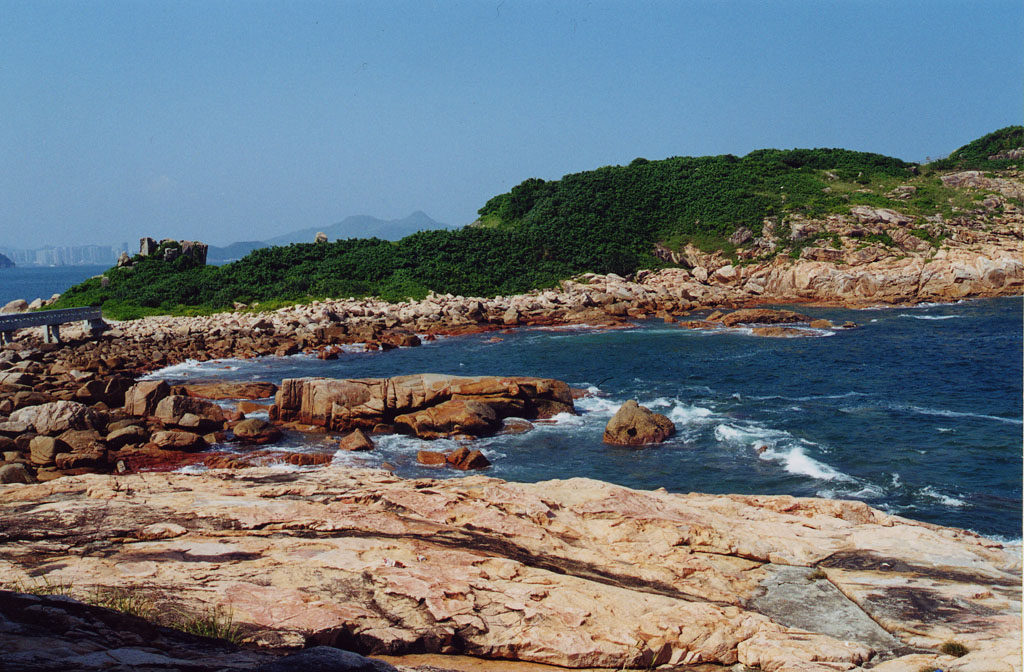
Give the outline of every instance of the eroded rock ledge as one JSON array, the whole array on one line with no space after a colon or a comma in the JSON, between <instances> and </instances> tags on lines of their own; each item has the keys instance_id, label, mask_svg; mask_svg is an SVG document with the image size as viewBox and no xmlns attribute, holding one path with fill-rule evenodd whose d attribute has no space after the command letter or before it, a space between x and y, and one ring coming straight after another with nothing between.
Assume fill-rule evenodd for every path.
<instances>
[{"instance_id":1,"label":"eroded rock ledge","mask_svg":"<svg viewBox=\"0 0 1024 672\"><path fill-rule=\"evenodd\" d=\"M425 438L435 438L459 433L480 434L495 430L497 420L512 416L531 419L548 418L560 413L574 412L571 390L567 384L559 380L525 377L500 377L490 376L464 377L441 374L414 374L389 378L358 379L305 378L283 380L271 411L271 419L297 422L333 430L371 429L383 423L393 424L399 430Z\"/></svg>"},{"instance_id":2,"label":"eroded rock ledge","mask_svg":"<svg viewBox=\"0 0 1024 672\"><path fill-rule=\"evenodd\" d=\"M458 653L579 667L645 667L656 664L741 663L767 670L919 669L928 664L946 670L1020 670L1020 556L975 534L888 516L861 503L776 496L720 496L638 491L584 478L521 485L481 476L449 480L401 480L386 472L332 467L309 472L256 469L186 474L84 475L41 484L0 486L0 576L11 582L64 581L84 591L100 587L136 587L155 599L201 611L217 606L230 608L251 642L275 645L327 644L366 653ZM956 659L936 653L947 639L963 643L972 653Z\"/></svg>"}]
</instances>

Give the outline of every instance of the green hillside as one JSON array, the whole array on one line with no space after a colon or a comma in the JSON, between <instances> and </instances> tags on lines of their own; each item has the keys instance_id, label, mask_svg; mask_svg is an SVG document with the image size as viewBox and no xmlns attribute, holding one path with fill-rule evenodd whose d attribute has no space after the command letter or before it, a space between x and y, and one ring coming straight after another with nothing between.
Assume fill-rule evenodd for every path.
<instances>
[{"instance_id":1,"label":"green hillside","mask_svg":"<svg viewBox=\"0 0 1024 672\"><path fill-rule=\"evenodd\" d=\"M394 242L374 238L258 249L236 262L219 267L195 267L187 257L168 262L153 258L137 258L133 267L109 269L107 287L94 278L65 292L56 308L99 304L110 317L125 318L157 313L211 312L231 307L234 302L277 305L316 298L377 295L389 300L424 297L429 291L480 296L518 293L550 285L584 271L625 274L665 264L651 255L656 243L678 250L688 243L733 254L727 238L742 226L759 235L765 218L798 215L811 218L846 212L856 204L895 208L914 215L952 214L952 207L970 204L964 194L943 186L931 164L923 167L881 155L837 149L758 150L745 156L677 157L661 160L636 159L626 166L609 166L548 181L532 178L489 200L479 211L479 221L460 230L423 231ZM989 152L1020 146L1021 126L992 133L954 152L946 165L973 165ZM888 195L897 185L915 185L912 197L893 202Z\"/></svg>"},{"instance_id":2,"label":"green hillside","mask_svg":"<svg viewBox=\"0 0 1024 672\"><path fill-rule=\"evenodd\" d=\"M1024 148L1024 126L1010 126L986 135L954 151L945 159L934 162L929 165L936 169L965 169L988 170L1004 169L1012 165L1024 164L1022 158L992 158L1011 150Z\"/></svg>"}]
</instances>

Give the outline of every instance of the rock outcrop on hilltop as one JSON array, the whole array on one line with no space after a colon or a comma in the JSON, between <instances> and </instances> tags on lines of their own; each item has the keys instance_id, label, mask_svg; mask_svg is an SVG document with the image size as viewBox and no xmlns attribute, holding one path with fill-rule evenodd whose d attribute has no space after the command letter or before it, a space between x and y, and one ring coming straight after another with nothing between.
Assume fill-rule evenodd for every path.
<instances>
[{"instance_id":1,"label":"rock outcrop on hilltop","mask_svg":"<svg viewBox=\"0 0 1024 672\"><path fill-rule=\"evenodd\" d=\"M577 667L648 667L661 664L740 663L765 670L802 672L859 669L1020 670L1020 554L970 533L888 516L861 503L774 496L719 496L638 491L582 478L521 485L479 476L452 480L403 480L381 471L329 468L303 473L261 469L191 475L78 476L45 484L0 486L0 577L29 587L42 576L83 593L113 587L142 593L158 607L170 604L193 614L228 608L246 640L271 646L325 644L367 653L458 653ZM938 653L939 646L953 639L971 652L958 659Z\"/></svg>"}]
</instances>

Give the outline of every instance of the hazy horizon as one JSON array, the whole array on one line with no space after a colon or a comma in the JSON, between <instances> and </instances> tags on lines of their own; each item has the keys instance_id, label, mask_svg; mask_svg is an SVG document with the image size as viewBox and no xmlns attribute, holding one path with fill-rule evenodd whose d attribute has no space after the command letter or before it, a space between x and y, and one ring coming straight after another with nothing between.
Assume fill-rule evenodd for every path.
<instances>
[{"instance_id":1,"label":"hazy horizon","mask_svg":"<svg viewBox=\"0 0 1024 672\"><path fill-rule=\"evenodd\" d=\"M529 177L551 179L596 167L679 155L742 154L765 147L842 147L918 161L942 155L995 129L1021 123L1023 7L1018 2L996 1L971 5L952 2L566 2L253 2L0 2L0 84L3 88L0 166L0 245L20 248L134 241L143 236L197 239L217 246L329 225L359 213L396 221L419 209L449 226L470 223L484 202Z\"/></svg>"}]
</instances>

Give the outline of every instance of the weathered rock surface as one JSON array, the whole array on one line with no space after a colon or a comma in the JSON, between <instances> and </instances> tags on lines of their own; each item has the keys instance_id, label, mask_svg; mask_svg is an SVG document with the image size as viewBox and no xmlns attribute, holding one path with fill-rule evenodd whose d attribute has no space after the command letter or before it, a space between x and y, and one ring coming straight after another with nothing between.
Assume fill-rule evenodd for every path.
<instances>
[{"instance_id":1,"label":"weathered rock surface","mask_svg":"<svg viewBox=\"0 0 1024 672\"><path fill-rule=\"evenodd\" d=\"M68 672L72 670L104 670L110 672L243 672L303 672L314 670L329 672L397 672L390 664L336 648L313 647L285 655L237 647L226 641L188 634L179 630L156 625L142 618L57 595L37 595L0 591L0 631L4 645L0 649L0 668L8 672Z\"/></svg>"},{"instance_id":2,"label":"weathered rock surface","mask_svg":"<svg viewBox=\"0 0 1024 672\"><path fill-rule=\"evenodd\" d=\"M268 382L220 382L196 383L180 386L183 393L188 396L214 400L233 399L264 399L273 397L277 390L277 386Z\"/></svg>"},{"instance_id":3,"label":"weathered rock surface","mask_svg":"<svg viewBox=\"0 0 1024 672\"><path fill-rule=\"evenodd\" d=\"M654 413L648 408L640 405L634 400L629 400L622 405L606 425L603 436L603 441L608 444L628 446L636 446L650 444L661 443L674 434L675 428L671 420L664 415Z\"/></svg>"},{"instance_id":4,"label":"weathered rock surface","mask_svg":"<svg viewBox=\"0 0 1024 672\"><path fill-rule=\"evenodd\" d=\"M133 416L146 416L153 415L159 402L170 395L169 385L165 381L159 380L140 381L128 389L125 395L124 405L126 413Z\"/></svg>"},{"instance_id":5,"label":"weathered rock surface","mask_svg":"<svg viewBox=\"0 0 1024 672\"><path fill-rule=\"evenodd\" d=\"M721 323L729 327L736 326L740 324L778 324L809 323L812 318L802 314L787 310L757 309L741 309L729 313L721 317Z\"/></svg>"},{"instance_id":6,"label":"weathered rock surface","mask_svg":"<svg viewBox=\"0 0 1024 672\"><path fill-rule=\"evenodd\" d=\"M506 417L546 418L561 412L574 412L571 389L564 382L547 379L519 377L464 377L436 374L418 374L384 379L284 379L276 395L272 418L345 431L358 428L369 429L380 423L394 423L424 438L435 438L456 433L481 435L500 430L500 419Z\"/></svg>"},{"instance_id":7,"label":"weathered rock surface","mask_svg":"<svg viewBox=\"0 0 1024 672\"><path fill-rule=\"evenodd\" d=\"M394 424L399 432L409 433L425 439L434 439L457 435L483 436L495 433L501 426L500 420L494 410L487 404L471 400L449 400L423 410L394 417Z\"/></svg>"},{"instance_id":8,"label":"weathered rock surface","mask_svg":"<svg viewBox=\"0 0 1024 672\"><path fill-rule=\"evenodd\" d=\"M94 409L82 403L66 400L60 400L43 404L25 407L13 412L10 417L10 421L14 423L23 423L32 426L37 434L54 435L59 434L70 429L91 429L102 424L101 419Z\"/></svg>"},{"instance_id":9,"label":"weathered rock surface","mask_svg":"<svg viewBox=\"0 0 1024 672\"><path fill-rule=\"evenodd\" d=\"M257 469L200 475L80 476L40 484L0 486L0 577L25 583L36 577L73 583L76 588L139 587L155 599L197 611L228 606L251 642L332 644L362 652L438 652L542 662L571 667L646 667L653 664L741 663L767 670L846 670L892 658L954 670L1020 670L1020 553L969 533L888 516L861 503L774 496L716 496L642 492L585 479L518 485L480 476L453 480L401 480L386 472L333 467L302 473ZM809 587L792 587L795 572L819 568L830 599L843 606L815 619L799 618ZM937 647L954 638L972 651L959 660L938 655ZM147 532L154 523L178 525L174 538L155 538Z\"/></svg>"}]
</instances>

